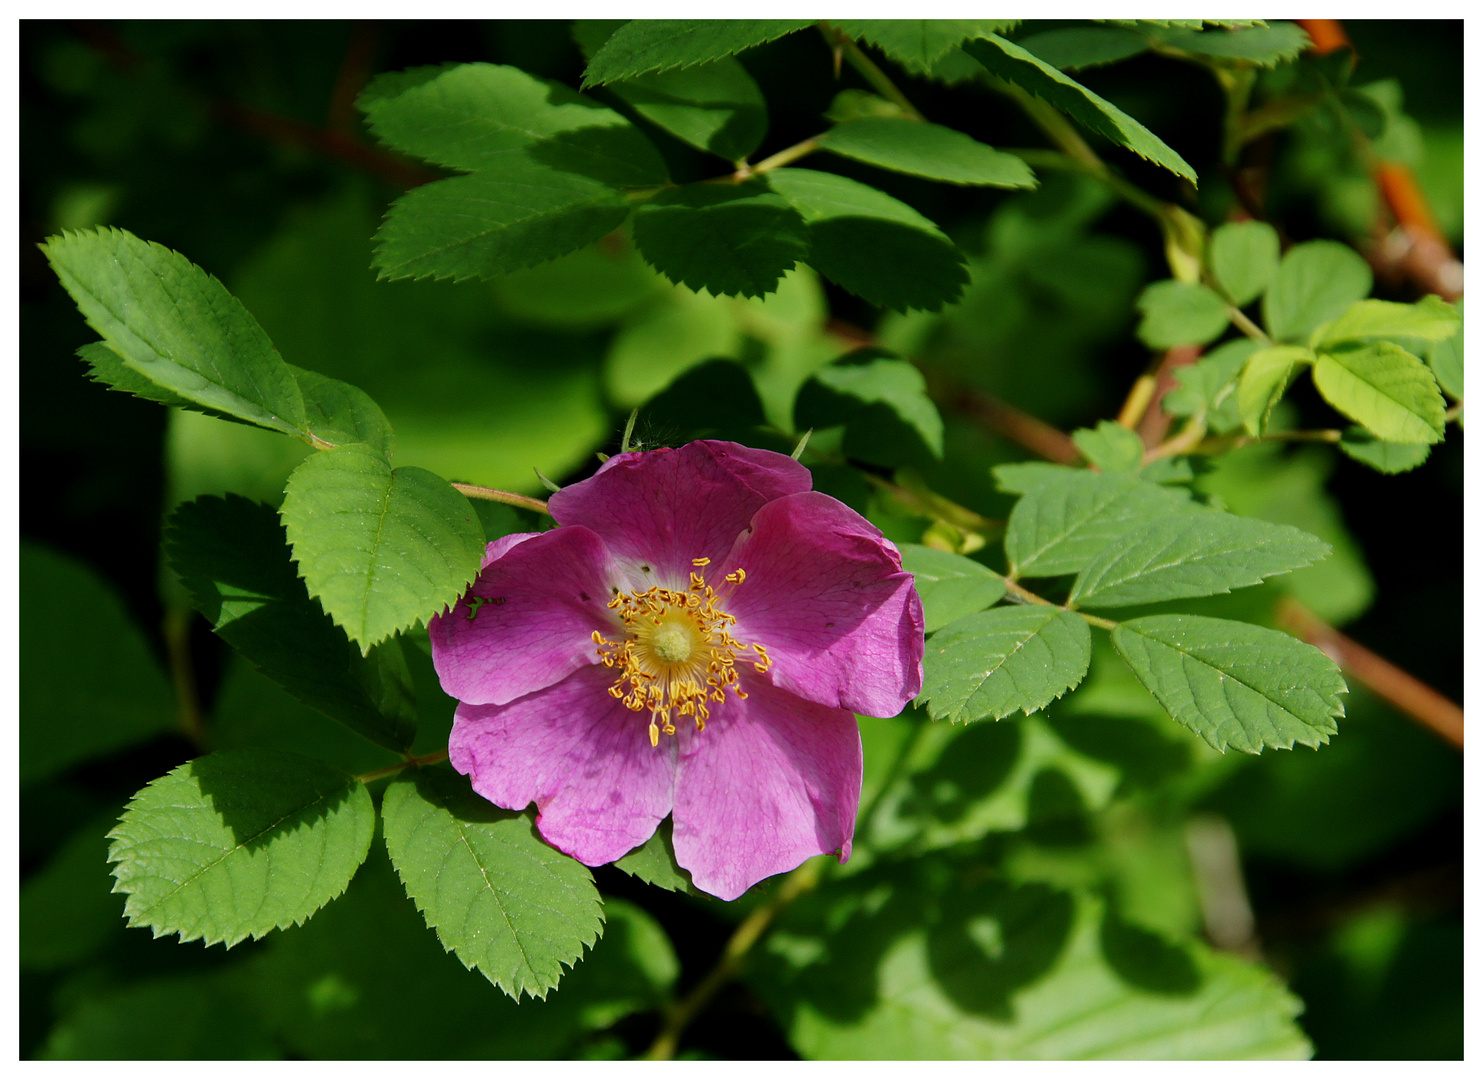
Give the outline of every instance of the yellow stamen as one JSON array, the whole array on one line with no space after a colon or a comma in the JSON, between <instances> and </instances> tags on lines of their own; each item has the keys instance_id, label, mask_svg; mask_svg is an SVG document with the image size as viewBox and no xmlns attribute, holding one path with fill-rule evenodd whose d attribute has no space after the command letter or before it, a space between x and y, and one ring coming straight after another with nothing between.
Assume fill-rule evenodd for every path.
<instances>
[{"instance_id":1,"label":"yellow stamen","mask_svg":"<svg viewBox=\"0 0 1483 1080\"><path fill-rule=\"evenodd\" d=\"M688 589L674 590L657 586L614 596L607 606L618 613L624 633L610 640L595 630L592 635L602 665L618 669L618 678L607 691L633 712L648 712L650 745L657 746L660 733L675 735L674 714L692 718L698 730L704 730L712 703L724 702L727 687L740 699L748 697L740 688L735 655L750 650L757 657L752 667L763 673L772 666L764 646L739 642L728 630L737 620L719 607L720 598L700 573L691 571ZM725 579L738 587L745 580L745 571L739 568ZM691 560L694 566L709 566L709 558Z\"/></svg>"}]
</instances>

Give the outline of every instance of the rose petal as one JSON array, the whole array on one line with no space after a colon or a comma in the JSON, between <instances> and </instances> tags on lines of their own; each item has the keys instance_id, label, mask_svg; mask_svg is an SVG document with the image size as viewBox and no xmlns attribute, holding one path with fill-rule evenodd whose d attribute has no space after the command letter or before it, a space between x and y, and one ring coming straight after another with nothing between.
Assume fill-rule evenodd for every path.
<instances>
[{"instance_id":1,"label":"rose petal","mask_svg":"<svg viewBox=\"0 0 1483 1080\"><path fill-rule=\"evenodd\" d=\"M778 499L763 506L711 579L718 583L737 566L745 570L745 581L723 596L721 606L739 621L731 632L740 642L763 644L774 664L769 675L776 685L817 703L874 716L894 716L921 691L924 644L922 608L911 575L902 571L899 552L872 524L842 503L822 493L807 492Z\"/></svg>"},{"instance_id":2,"label":"rose petal","mask_svg":"<svg viewBox=\"0 0 1483 1080\"><path fill-rule=\"evenodd\" d=\"M534 801L540 810L536 825L546 841L589 866L611 863L650 838L673 804L676 754L675 739L664 737L657 748L649 742L647 714L634 714L607 693L615 675L607 668L582 669L561 682L504 705L458 705L448 751L453 768L470 777L474 791L503 808L521 810Z\"/></svg>"},{"instance_id":3,"label":"rose petal","mask_svg":"<svg viewBox=\"0 0 1483 1080\"><path fill-rule=\"evenodd\" d=\"M720 559L759 509L770 500L811 488L811 475L789 456L729 442L702 440L677 448L614 455L590 478L567 487L551 496L548 507L559 525L586 525L605 539L617 563L630 575L637 589L656 583L669 588L685 588L694 558Z\"/></svg>"},{"instance_id":4,"label":"rose petal","mask_svg":"<svg viewBox=\"0 0 1483 1080\"><path fill-rule=\"evenodd\" d=\"M744 700L729 696L700 733L687 724L678 728L680 751L674 799L674 845L678 864L690 871L695 886L724 900L734 900L760 879L792 869L811 856L841 850L841 861L849 857L862 777L862 747L857 722L849 712L805 701L774 687L761 677L747 676L743 683L749 696Z\"/></svg>"},{"instance_id":5,"label":"rose petal","mask_svg":"<svg viewBox=\"0 0 1483 1080\"><path fill-rule=\"evenodd\" d=\"M588 529L573 526L517 540L485 566L467 594L450 611L428 622L433 661L445 692L466 704L503 704L557 682L578 668L598 662L597 649L591 638L594 629L611 636L619 623L607 604L620 579L602 539ZM470 620L470 599L485 599ZM512 538L507 536L490 545L491 552Z\"/></svg>"}]
</instances>

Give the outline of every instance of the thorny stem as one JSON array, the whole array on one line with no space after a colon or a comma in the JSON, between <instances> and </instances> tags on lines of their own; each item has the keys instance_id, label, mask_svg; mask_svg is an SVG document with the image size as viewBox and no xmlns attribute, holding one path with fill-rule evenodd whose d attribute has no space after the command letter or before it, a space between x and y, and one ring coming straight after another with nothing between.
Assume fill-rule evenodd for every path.
<instances>
[{"instance_id":1,"label":"thorny stem","mask_svg":"<svg viewBox=\"0 0 1483 1080\"><path fill-rule=\"evenodd\" d=\"M548 515L550 514L546 501L540 499L476 485L454 482L450 485L467 497L494 501Z\"/></svg>"},{"instance_id":2,"label":"thorny stem","mask_svg":"<svg viewBox=\"0 0 1483 1080\"><path fill-rule=\"evenodd\" d=\"M442 750L418 757L407 755L402 762L365 773L357 775L353 778L365 784L380 778L398 773L408 768L442 763L448 759L448 750Z\"/></svg>"},{"instance_id":3,"label":"thorny stem","mask_svg":"<svg viewBox=\"0 0 1483 1080\"><path fill-rule=\"evenodd\" d=\"M647 1060L669 1060L673 1058L681 1035L688 1024L710 1001L719 990L736 975L747 955L783 910L818 885L827 856L820 856L809 860L790 873L783 881L776 895L767 903L753 910L738 926L727 943L718 962L696 986L669 1011L659 1034L644 1056Z\"/></svg>"}]
</instances>

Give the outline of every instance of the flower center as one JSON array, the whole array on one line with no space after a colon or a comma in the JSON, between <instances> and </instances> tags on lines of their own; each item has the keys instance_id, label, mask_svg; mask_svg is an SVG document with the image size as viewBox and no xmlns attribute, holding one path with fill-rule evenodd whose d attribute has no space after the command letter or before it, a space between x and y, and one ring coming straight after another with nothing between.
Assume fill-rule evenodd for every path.
<instances>
[{"instance_id":1,"label":"flower center","mask_svg":"<svg viewBox=\"0 0 1483 1080\"><path fill-rule=\"evenodd\" d=\"M659 733L674 734L673 714L693 717L698 730L704 730L712 703L724 702L727 687L740 699L748 696L739 688L736 655L750 650L757 658L752 666L761 673L772 666L764 646L737 641L728 631L737 620L720 607L721 598L699 572L692 571L687 590L674 590L655 586L642 591L616 594L608 606L619 614L624 630L622 638L610 639L595 630L592 637L604 666L617 669L618 677L608 692L633 712L650 712L650 745L658 746ZM740 568L725 578L734 588L744 583L746 572ZM695 567L708 566L709 559L692 560Z\"/></svg>"}]
</instances>

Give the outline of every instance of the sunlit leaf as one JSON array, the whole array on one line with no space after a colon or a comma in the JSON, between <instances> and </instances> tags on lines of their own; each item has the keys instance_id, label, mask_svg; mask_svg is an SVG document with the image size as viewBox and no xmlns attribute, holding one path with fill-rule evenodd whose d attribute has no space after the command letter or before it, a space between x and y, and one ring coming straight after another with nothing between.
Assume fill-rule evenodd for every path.
<instances>
[{"instance_id":1,"label":"sunlit leaf","mask_svg":"<svg viewBox=\"0 0 1483 1080\"><path fill-rule=\"evenodd\" d=\"M959 619L937 632L927 643L924 681L921 696L933 718L964 721L990 717L997 720L1019 711L1033 713L1072 688L1084 677L1090 660L1091 639L1086 622L1076 615L1048 605L1004 606Z\"/></svg>"},{"instance_id":2,"label":"sunlit leaf","mask_svg":"<svg viewBox=\"0 0 1483 1080\"><path fill-rule=\"evenodd\" d=\"M820 146L833 153L887 169L956 184L1007 187L1034 187L1036 183L1033 173L1021 158L994 149L954 129L904 118L868 117L841 122L817 138Z\"/></svg>"},{"instance_id":3,"label":"sunlit leaf","mask_svg":"<svg viewBox=\"0 0 1483 1080\"><path fill-rule=\"evenodd\" d=\"M958 619L989 607L1005 596L1006 587L1002 577L970 558L917 544L901 544L903 568L914 575L914 585L923 603L926 633L931 633Z\"/></svg>"},{"instance_id":4,"label":"sunlit leaf","mask_svg":"<svg viewBox=\"0 0 1483 1080\"><path fill-rule=\"evenodd\" d=\"M1314 382L1326 400L1342 413L1359 422L1379 438L1396 443L1439 443L1445 435L1445 403L1431 371L1423 362L1393 342L1379 341L1360 346L1335 348L1320 353L1314 366Z\"/></svg>"},{"instance_id":5,"label":"sunlit leaf","mask_svg":"<svg viewBox=\"0 0 1483 1080\"><path fill-rule=\"evenodd\" d=\"M595 85L628 79L651 72L693 66L736 54L811 25L810 20L753 20L701 19L685 20L636 19L618 28L593 55L584 75L584 85Z\"/></svg>"}]
</instances>

